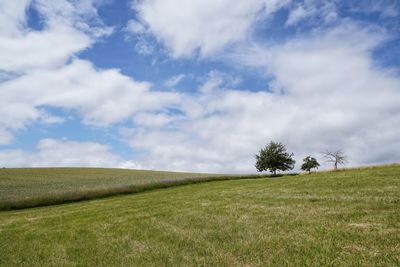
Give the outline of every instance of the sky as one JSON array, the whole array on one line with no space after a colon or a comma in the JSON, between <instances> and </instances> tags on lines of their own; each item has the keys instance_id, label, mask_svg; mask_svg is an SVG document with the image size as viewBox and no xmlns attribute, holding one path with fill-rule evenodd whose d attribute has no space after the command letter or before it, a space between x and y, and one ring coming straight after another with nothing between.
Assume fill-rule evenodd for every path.
<instances>
[{"instance_id":1,"label":"sky","mask_svg":"<svg viewBox=\"0 0 400 267\"><path fill-rule=\"evenodd\" d=\"M315 156L325 168L321 151L341 149L348 157L347 167L400 162L400 2L396 0L237 0L126 0L1 0L0 6L0 167L82 166L229 173L253 173L256 153L272 140L283 143L289 152L293 151L297 170L306 155Z\"/></svg>"}]
</instances>

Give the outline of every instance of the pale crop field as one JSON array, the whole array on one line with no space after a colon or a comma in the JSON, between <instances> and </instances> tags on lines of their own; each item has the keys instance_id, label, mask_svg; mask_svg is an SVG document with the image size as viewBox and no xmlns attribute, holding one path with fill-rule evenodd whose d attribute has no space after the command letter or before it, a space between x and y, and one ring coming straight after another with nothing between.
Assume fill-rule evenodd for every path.
<instances>
[{"instance_id":1,"label":"pale crop field","mask_svg":"<svg viewBox=\"0 0 400 267\"><path fill-rule=\"evenodd\" d=\"M22 210L0 212L0 266L7 266L400 266L400 165L389 166L274 178L229 180L187 185L95 200Z\"/></svg>"},{"instance_id":2,"label":"pale crop field","mask_svg":"<svg viewBox=\"0 0 400 267\"><path fill-rule=\"evenodd\" d=\"M2 168L0 171L0 210L9 210L35 207L66 203L112 196L120 194L127 194L134 193L186 184L218 180L228 180L235 179L269 177L269 174L255 175L244 175L197 173L173 172L159 171L137 170L102 168Z\"/></svg>"},{"instance_id":3,"label":"pale crop field","mask_svg":"<svg viewBox=\"0 0 400 267\"><path fill-rule=\"evenodd\" d=\"M218 176L218 175L195 173L172 172L137 170L94 168L2 168L0 171L0 210L18 208L31 207L66 202L88 198L92 198L122 193L126 193L140 191L146 187L156 186L160 183L168 183L190 179L198 179Z\"/></svg>"}]
</instances>

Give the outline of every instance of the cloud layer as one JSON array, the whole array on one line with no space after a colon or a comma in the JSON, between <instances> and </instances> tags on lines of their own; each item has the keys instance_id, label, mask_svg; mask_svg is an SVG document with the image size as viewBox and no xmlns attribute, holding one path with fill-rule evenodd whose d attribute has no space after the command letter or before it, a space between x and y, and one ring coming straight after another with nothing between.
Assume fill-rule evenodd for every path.
<instances>
[{"instance_id":1,"label":"cloud layer","mask_svg":"<svg viewBox=\"0 0 400 267\"><path fill-rule=\"evenodd\" d=\"M3 166L16 167L38 167L59 166L74 167L78 166L85 167L129 167L134 168L138 166L123 161L120 157L112 153L110 147L105 145L92 142L80 142L65 140L41 139L38 144L35 151L13 150L5 150L0 152L0 161Z\"/></svg>"},{"instance_id":2,"label":"cloud layer","mask_svg":"<svg viewBox=\"0 0 400 267\"><path fill-rule=\"evenodd\" d=\"M298 162L308 154L319 157L321 151L343 149L348 156L351 165L380 163L398 161L400 157L400 129L400 78L393 69L381 67L374 57L374 51L390 39L392 35L383 27L341 17L333 0L320 5L314 1L301 2L265 0L252 0L233 4L229 1L193 1L186 3L171 1L133 1L132 8L138 16L130 19L121 31L133 34L141 48L154 38L167 49L169 60L177 62L181 59L206 62L212 60L241 69L257 72L263 78L268 77L269 81L264 90L255 91L242 85L242 77L216 69L209 71L205 77L197 77L197 84L186 90L174 90L182 81L191 79L192 74L182 72L171 76L158 87L151 81L142 81L126 75L116 68L98 68L90 60L79 59L79 53L90 48L97 42L111 38L115 28L104 24L97 11L99 1L38 0L0 3L0 10L8 10L0 19L3 26L0 33L0 90L0 145L13 144L20 131L27 131L32 124L62 124L65 120L64 116L52 114L48 109L55 108L76 113L81 124L98 130L111 129L132 149L133 158L125 160L110 145L89 141L49 138L38 140L35 150L7 149L0 150L0 162L5 166L79 166L134 167L157 169L214 172L254 172L254 154L270 140L282 141L296 156ZM321 24L302 35L294 35L276 43L264 42L255 36L258 25L268 23L281 10L288 13L279 26L285 29L316 21ZM39 30L28 26L26 11L32 7L40 14L43 24ZM152 47L143 54L150 55L155 51Z\"/></svg>"},{"instance_id":3,"label":"cloud layer","mask_svg":"<svg viewBox=\"0 0 400 267\"><path fill-rule=\"evenodd\" d=\"M210 75L208 80L198 88L197 96L186 96L180 106L184 117L170 118L166 121L174 127L157 128L138 125L128 136L133 148L148 151L148 155L142 160L145 166L178 169L186 169L220 171L228 170L242 172L251 171L254 160L253 155L270 140L278 140L287 144L289 150L295 152L297 161L309 154L319 157L321 152L327 149L333 150L342 149L349 155L351 165L397 161L399 157L400 142L397 137L400 132L394 125L400 125L400 80L388 69L378 69L372 59L372 50L387 39L386 32L374 27L365 28L353 23L343 23L329 31L317 32L306 38L297 38L273 47L257 46L244 48L229 55L232 61L253 68L257 68L274 77L270 84L270 92L255 92L231 89L231 78L221 75ZM148 117L148 121L156 121L156 118Z\"/></svg>"},{"instance_id":4,"label":"cloud layer","mask_svg":"<svg viewBox=\"0 0 400 267\"><path fill-rule=\"evenodd\" d=\"M135 23L130 25L136 27L129 27L134 33L138 33L138 28L142 34L145 28L156 36L158 40L164 43L170 51L173 57L187 57L196 51L202 56L207 56L219 52L228 45L244 41L250 34L255 23L265 18L287 4L290 1L264 0L254 0L240 1L234 4L228 0L217 0L168 1L158 0L153 1L133 1L132 7L139 15L141 24Z\"/></svg>"},{"instance_id":5,"label":"cloud layer","mask_svg":"<svg viewBox=\"0 0 400 267\"><path fill-rule=\"evenodd\" d=\"M145 82L139 82L127 76L123 75L116 69L99 70L88 61L75 58L75 54L81 50L89 47L99 37L98 32L107 32L108 27L98 28L99 21L94 28L84 21L95 19L96 13L89 1L80 2L74 5L66 1L37 1L35 6L45 18L46 28L38 31L20 27L10 35L6 33L0 36L1 44L0 68L5 74L6 79L0 84L0 97L1 101L0 114L0 144L6 144L12 141L11 132L22 129L29 123L41 121L49 116L43 111L46 106L79 111L85 124L100 126L107 126L124 120L139 110L156 110L161 109L166 105L171 105L179 99L174 93L150 92L151 83ZM13 24L24 24L26 14L19 9L14 16L10 16Z\"/></svg>"}]
</instances>

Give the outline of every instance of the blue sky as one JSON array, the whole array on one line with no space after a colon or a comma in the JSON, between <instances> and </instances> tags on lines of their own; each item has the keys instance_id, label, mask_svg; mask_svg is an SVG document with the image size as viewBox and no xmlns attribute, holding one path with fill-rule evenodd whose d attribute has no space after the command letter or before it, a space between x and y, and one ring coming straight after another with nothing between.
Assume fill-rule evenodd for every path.
<instances>
[{"instance_id":1,"label":"blue sky","mask_svg":"<svg viewBox=\"0 0 400 267\"><path fill-rule=\"evenodd\" d=\"M0 102L0 164L4 166L92 166L211 172L254 172L254 154L270 140L281 141L293 152L299 166L303 157L311 154L322 161L321 151L342 149L349 157L349 166L398 162L400 158L400 41L400 2L393 0L375 1L257 0L235 1L193 0L189 1L135 0L124 1L102 0L69 1L65 0L12 0L0 2Z\"/></svg>"}]
</instances>

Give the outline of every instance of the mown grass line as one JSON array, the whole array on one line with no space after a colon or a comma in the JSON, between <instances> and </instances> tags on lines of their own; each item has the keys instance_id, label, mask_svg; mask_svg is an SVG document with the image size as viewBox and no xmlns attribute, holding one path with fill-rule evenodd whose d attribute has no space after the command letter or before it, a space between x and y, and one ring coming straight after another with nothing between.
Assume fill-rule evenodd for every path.
<instances>
[{"instance_id":1,"label":"mown grass line","mask_svg":"<svg viewBox=\"0 0 400 267\"><path fill-rule=\"evenodd\" d=\"M30 197L22 199L7 200L0 202L0 211L14 210L39 207L63 204L88 200L91 200L109 197L119 195L139 193L146 191L192 184L219 181L242 179L271 178L283 176L284 175L278 175L274 176L269 174L263 174L265 175L221 176L197 178L192 178L177 180L165 180L146 184L130 185L126 185L115 187L79 191L59 193L35 197ZM291 175L297 175L297 173L293 173L287 174L284 176Z\"/></svg>"}]
</instances>

